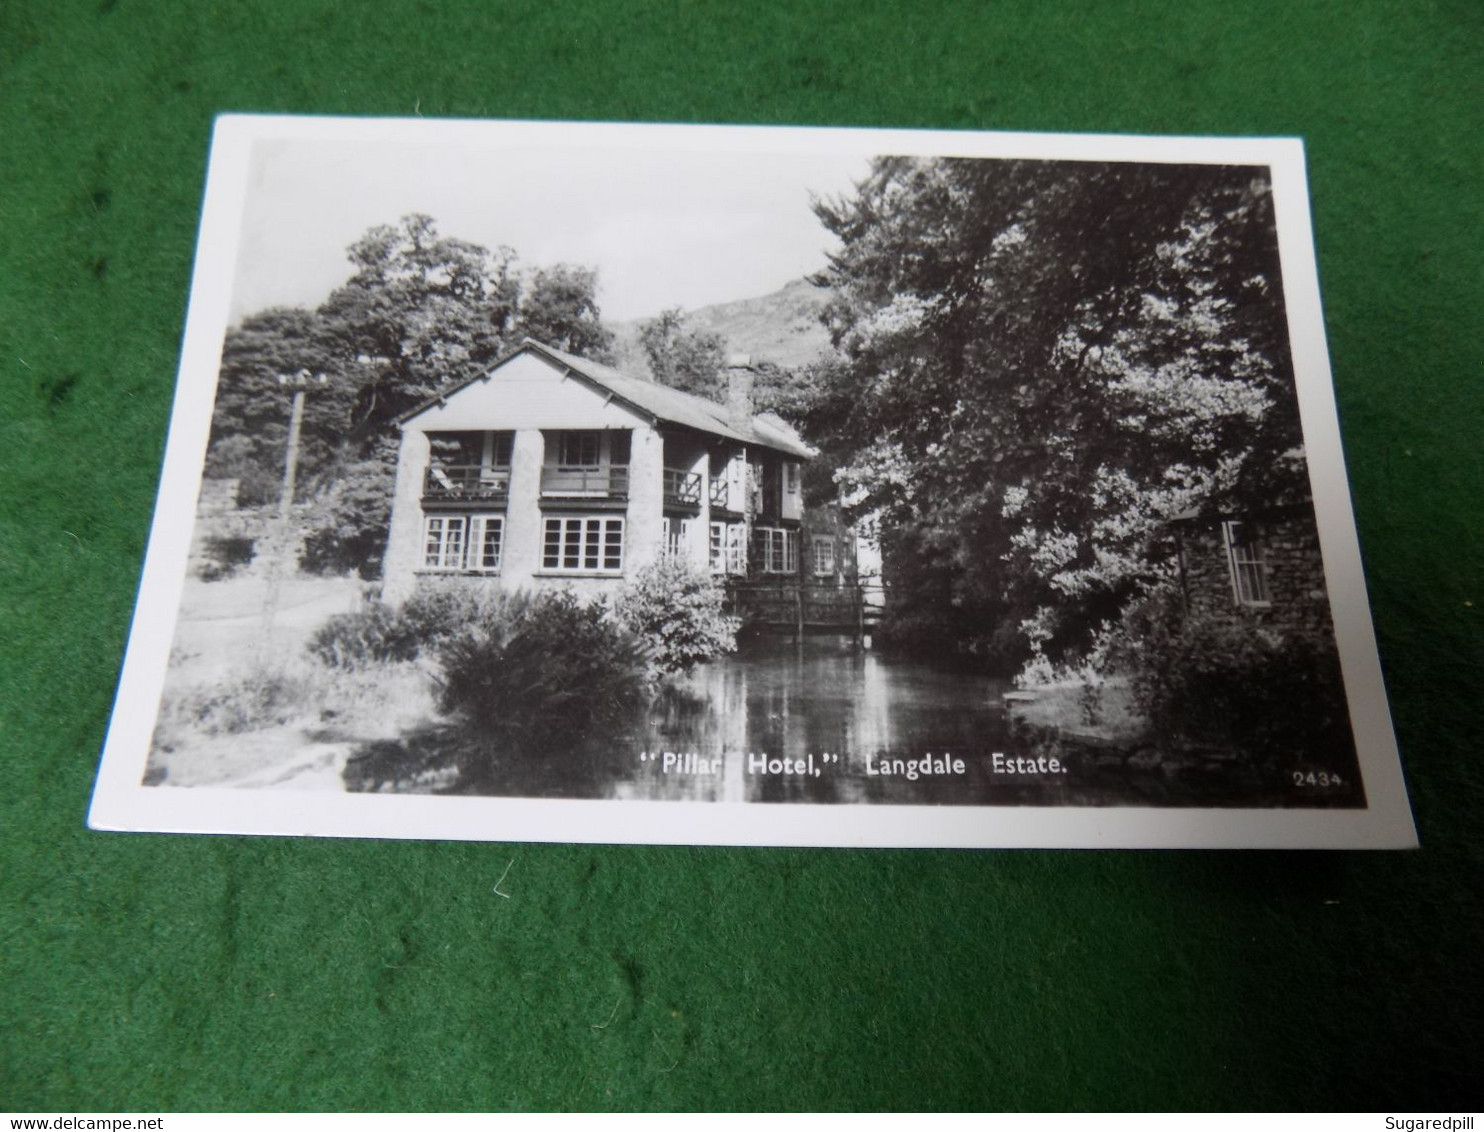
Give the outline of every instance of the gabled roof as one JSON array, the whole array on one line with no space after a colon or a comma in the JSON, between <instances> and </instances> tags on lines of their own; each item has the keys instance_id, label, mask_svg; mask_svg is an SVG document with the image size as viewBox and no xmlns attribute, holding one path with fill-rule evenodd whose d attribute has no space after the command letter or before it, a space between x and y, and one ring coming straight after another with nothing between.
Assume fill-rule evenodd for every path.
<instances>
[{"instance_id":1,"label":"gabled roof","mask_svg":"<svg viewBox=\"0 0 1484 1132\"><path fill-rule=\"evenodd\" d=\"M788 423L768 412L742 422L733 420L726 406L705 398L624 373L610 367L550 347L527 337L518 348L497 361L486 373L451 386L436 397L399 417L400 424L443 402L472 383L483 380L518 355L529 352L546 359L571 376L575 376L611 395L614 399L657 421L678 425L742 443L767 447L798 459L810 459L817 454Z\"/></svg>"}]
</instances>

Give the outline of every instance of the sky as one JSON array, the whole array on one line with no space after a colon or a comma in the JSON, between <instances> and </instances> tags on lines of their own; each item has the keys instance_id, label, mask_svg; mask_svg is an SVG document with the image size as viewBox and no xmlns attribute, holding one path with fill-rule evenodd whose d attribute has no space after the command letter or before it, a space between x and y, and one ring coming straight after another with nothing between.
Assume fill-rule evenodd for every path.
<instances>
[{"instance_id":1,"label":"sky","mask_svg":"<svg viewBox=\"0 0 1484 1132\"><path fill-rule=\"evenodd\" d=\"M845 193L867 173L868 159L857 154L815 153L763 154L630 149L606 151L311 141L274 140L255 143L231 308L232 322L273 305L315 306L351 274L344 250L369 228L420 211L435 218L439 233L490 247L512 246L526 269L568 262L599 269L599 307L608 322L651 317L672 306L686 309L767 294L822 266L833 240L810 211L810 193L829 196Z\"/></svg>"}]
</instances>

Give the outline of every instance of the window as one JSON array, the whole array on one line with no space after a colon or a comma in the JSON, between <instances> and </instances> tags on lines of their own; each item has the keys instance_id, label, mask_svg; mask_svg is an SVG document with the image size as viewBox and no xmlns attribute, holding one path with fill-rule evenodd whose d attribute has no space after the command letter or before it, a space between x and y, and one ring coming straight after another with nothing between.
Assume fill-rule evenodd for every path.
<instances>
[{"instance_id":1,"label":"window","mask_svg":"<svg viewBox=\"0 0 1484 1132\"><path fill-rule=\"evenodd\" d=\"M560 434L558 452L558 466L564 468L597 468L600 463L600 435L595 432L564 432Z\"/></svg>"},{"instance_id":2,"label":"window","mask_svg":"<svg viewBox=\"0 0 1484 1132\"><path fill-rule=\"evenodd\" d=\"M496 572L500 569L503 539L503 515L451 515L435 514L426 517L423 568L431 570Z\"/></svg>"},{"instance_id":3,"label":"window","mask_svg":"<svg viewBox=\"0 0 1484 1132\"><path fill-rule=\"evenodd\" d=\"M621 571L623 562L623 519L598 517L549 517L545 519L542 563L543 569L555 571L589 573Z\"/></svg>"},{"instance_id":4,"label":"window","mask_svg":"<svg viewBox=\"0 0 1484 1132\"><path fill-rule=\"evenodd\" d=\"M467 519L461 516L432 515L427 518L425 526L425 548L423 564L426 569L454 570L462 568Z\"/></svg>"},{"instance_id":5,"label":"window","mask_svg":"<svg viewBox=\"0 0 1484 1132\"><path fill-rule=\"evenodd\" d=\"M509 432L493 432L488 434L488 444L486 464L489 468L503 470L508 469L511 463L513 440L513 434Z\"/></svg>"},{"instance_id":6,"label":"window","mask_svg":"<svg viewBox=\"0 0 1484 1132\"><path fill-rule=\"evenodd\" d=\"M813 573L817 576L832 576L835 571L835 539L831 536L820 536L816 535L811 538Z\"/></svg>"},{"instance_id":7,"label":"window","mask_svg":"<svg viewBox=\"0 0 1484 1132\"><path fill-rule=\"evenodd\" d=\"M686 555L690 526L690 520L681 518L673 518L667 517L663 519L665 547L665 553L671 556L681 557Z\"/></svg>"},{"instance_id":8,"label":"window","mask_svg":"<svg viewBox=\"0 0 1484 1132\"><path fill-rule=\"evenodd\" d=\"M785 529L761 527L755 531L755 549L758 561L764 573L789 574L797 572L797 532Z\"/></svg>"},{"instance_id":9,"label":"window","mask_svg":"<svg viewBox=\"0 0 1484 1132\"><path fill-rule=\"evenodd\" d=\"M485 572L494 572L500 569L503 540L503 516L472 516L471 523L469 569Z\"/></svg>"},{"instance_id":10,"label":"window","mask_svg":"<svg viewBox=\"0 0 1484 1132\"><path fill-rule=\"evenodd\" d=\"M743 523L728 524L727 532L726 567L729 574L745 576L747 572L746 537L746 528Z\"/></svg>"},{"instance_id":11,"label":"window","mask_svg":"<svg viewBox=\"0 0 1484 1132\"><path fill-rule=\"evenodd\" d=\"M1270 604L1270 592L1268 584L1268 566L1259 528L1248 522L1230 521L1222 525L1232 582L1234 598L1237 604L1248 606L1266 606Z\"/></svg>"},{"instance_id":12,"label":"window","mask_svg":"<svg viewBox=\"0 0 1484 1132\"><path fill-rule=\"evenodd\" d=\"M784 488L786 493L790 495L797 495L800 490L800 466L793 462L784 462L783 467Z\"/></svg>"},{"instance_id":13,"label":"window","mask_svg":"<svg viewBox=\"0 0 1484 1132\"><path fill-rule=\"evenodd\" d=\"M713 522L709 524L708 559L711 572L719 574L725 573L727 569L727 525L723 523Z\"/></svg>"}]
</instances>

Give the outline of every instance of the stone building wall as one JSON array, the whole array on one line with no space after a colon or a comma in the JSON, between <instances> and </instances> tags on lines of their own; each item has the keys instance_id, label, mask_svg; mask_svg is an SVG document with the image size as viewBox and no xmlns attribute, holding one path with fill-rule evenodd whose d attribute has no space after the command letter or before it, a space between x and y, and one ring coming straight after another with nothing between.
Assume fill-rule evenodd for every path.
<instances>
[{"instance_id":1,"label":"stone building wall","mask_svg":"<svg viewBox=\"0 0 1484 1132\"><path fill-rule=\"evenodd\" d=\"M1286 632L1331 636L1333 631L1317 529L1311 512L1242 520L1244 526L1261 541L1269 601L1266 605L1243 604L1237 601L1222 521L1185 525L1180 532L1184 592L1189 613L1219 621L1260 625Z\"/></svg>"}]
</instances>

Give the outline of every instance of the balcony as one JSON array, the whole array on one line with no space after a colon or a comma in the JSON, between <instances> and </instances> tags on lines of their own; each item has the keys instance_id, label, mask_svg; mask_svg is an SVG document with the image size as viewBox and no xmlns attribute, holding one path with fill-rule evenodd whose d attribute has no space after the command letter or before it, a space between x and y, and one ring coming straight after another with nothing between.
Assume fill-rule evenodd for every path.
<instances>
[{"instance_id":1,"label":"balcony","mask_svg":"<svg viewBox=\"0 0 1484 1132\"><path fill-rule=\"evenodd\" d=\"M429 467L425 475L423 498L425 502L444 503L474 503L503 507L508 500L509 488L509 467L486 467L479 465L434 465Z\"/></svg>"},{"instance_id":2,"label":"balcony","mask_svg":"<svg viewBox=\"0 0 1484 1132\"><path fill-rule=\"evenodd\" d=\"M541 493L543 497L604 500L627 500L629 491L629 468L624 466L590 467L543 467L541 475Z\"/></svg>"},{"instance_id":3,"label":"balcony","mask_svg":"<svg viewBox=\"0 0 1484 1132\"><path fill-rule=\"evenodd\" d=\"M709 495L710 505L713 509L728 510L740 510L730 507L730 489L727 477L723 475L711 478L709 486Z\"/></svg>"},{"instance_id":4,"label":"balcony","mask_svg":"<svg viewBox=\"0 0 1484 1132\"><path fill-rule=\"evenodd\" d=\"M665 505L699 510L701 502L702 480L700 474L667 467L663 469L663 492Z\"/></svg>"}]
</instances>

